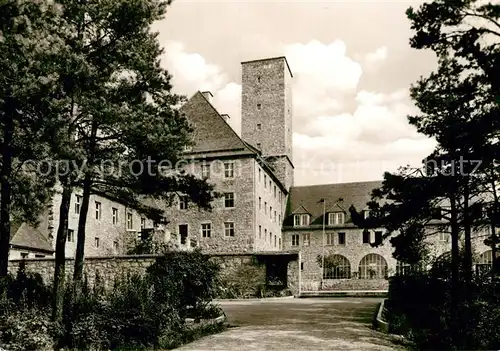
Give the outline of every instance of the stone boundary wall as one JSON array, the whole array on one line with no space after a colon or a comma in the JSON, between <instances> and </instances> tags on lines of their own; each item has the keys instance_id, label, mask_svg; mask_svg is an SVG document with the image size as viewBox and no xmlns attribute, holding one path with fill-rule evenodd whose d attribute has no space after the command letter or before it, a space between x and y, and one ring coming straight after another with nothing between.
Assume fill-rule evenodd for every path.
<instances>
[{"instance_id":1,"label":"stone boundary wall","mask_svg":"<svg viewBox=\"0 0 500 351\"><path fill-rule=\"evenodd\" d=\"M226 281L239 282L249 279L248 275L241 275L241 272L247 270L248 267L254 266L253 274L251 278L255 285L259 285L266 284L266 264L254 264L264 255L268 257L287 256L288 262L286 275L288 283L288 287L294 295L298 295L299 277L299 267L300 265L298 256L285 253L276 255L272 255L245 253L232 253L230 254L208 254L209 259L217 261L221 266L221 275ZM127 255L123 256L115 256L89 257L85 258L84 272L90 284L94 283L97 274L105 286L109 287L114 282L115 278L129 274L144 274L149 266L154 263L158 255ZM9 273L16 274L23 264L26 272L37 273L41 276L45 283L52 283L53 279L55 262L54 258L32 258L28 259L18 259L9 261ZM66 259L66 272L67 276L71 277L73 273L74 263L74 259Z\"/></svg>"}]
</instances>

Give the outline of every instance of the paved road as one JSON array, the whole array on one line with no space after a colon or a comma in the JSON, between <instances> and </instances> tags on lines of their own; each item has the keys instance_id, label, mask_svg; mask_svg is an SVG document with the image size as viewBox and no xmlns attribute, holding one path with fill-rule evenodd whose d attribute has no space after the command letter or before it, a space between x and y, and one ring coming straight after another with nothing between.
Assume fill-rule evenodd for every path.
<instances>
[{"instance_id":1,"label":"paved road","mask_svg":"<svg viewBox=\"0 0 500 351\"><path fill-rule=\"evenodd\" d=\"M373 317L377 306L381 299L371 298L353 298L311 299L302 299L271 300L263 301L230 301L220 303L227 316L232 327L222 333L206 337L178 349L181 350L281 350L372 350L376 351L393 350L405 350L402 346L393 343L390 337L371 329Z\"/></svg>"}]
</instances>

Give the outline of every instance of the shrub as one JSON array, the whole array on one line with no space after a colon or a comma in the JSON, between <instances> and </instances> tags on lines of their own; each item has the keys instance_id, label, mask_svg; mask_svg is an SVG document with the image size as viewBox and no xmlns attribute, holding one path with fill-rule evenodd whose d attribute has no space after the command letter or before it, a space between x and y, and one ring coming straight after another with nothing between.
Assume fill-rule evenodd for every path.
<instances>
[{"instance_id":1,"label":"shrub","mask_svg":"<svg viewBox=\"0 0 500 351\"><path fill-rule=\"evenodd\" d=\"M185 318L190 316L196 319L211 319L221 315L221 309L210 304L215 294L215 286L220 266L208 260L198 251L194 252L172 252L158 258L144 276L136 275L123 276L116 280L112 289L106 290L101 279L97 276L91 288L86 276L82 283L76 285L70 280L66 282L62 323L56 327L50 321L51 289L43 284L42 280L22 272L16 277L11 276L0 281L0 344L11 350L39 350L52 349L55 339L59 348L103 350L118 349L173 348L196 336L200 331L195 332L185 326Z\"/></svg>"},{"instance_id":2,"label":"shrub","mask_svg":"<svg viewBox=\"0 0 500 351\"><path fill-rule=\"evenodd\" d=\"M452 289L449 281L437 278L433 275L420 274L411 276L395 277L391 279L387 304L388 318L391 332L406 335L422 349L500 349L500 332L496 329L500 322L500 308L498 291L498 284L486 281L475 281L469 288L471 298L467 299L462 295L459 309L454 308L451 297ZM465 287L461 286L458 293L463 292Z\"/></svg>"},{"instance_id":3,"label":"shrub","mask_svg":"<svg viewBox=\"0 0 500 351\"><path fill-rule=\"evenodd\" d=\"M54 326L50 321L48 312L34 308L26 308L28 309L18 310L10 309L10 313L5 315L0 318L0 345L11 351L38 350L38 351L49 350L53 350L55 344L54 337Z\"/></svg>"}]
</instances>

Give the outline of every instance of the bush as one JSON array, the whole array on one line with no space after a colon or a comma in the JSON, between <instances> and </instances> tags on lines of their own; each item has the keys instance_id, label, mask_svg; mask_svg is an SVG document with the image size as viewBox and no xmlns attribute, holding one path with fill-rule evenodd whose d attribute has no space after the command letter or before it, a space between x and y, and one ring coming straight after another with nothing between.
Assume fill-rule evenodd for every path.
<instances>
[{"instance_id":1,"label":"bush","mask_svg":"<svg viewBox=\"0 0 500 351\"><path fill-rule=\"evenodd\" d=\"M54 337L54 326L50 321L48 312L34 308L18 310L11 309L9 313L0 317L0 345L10 351L39 350L39 351L48 350L53 350L55 344Z\"/></svg>"},{"instance_id":2,"label":"bush","mask_svg":"<svg viewBox=\"0 0 500 351\"><path fill-rule=\"evenodd\" d=\"M60 326L54 326L50 321L51 289L35 276L27 275L22 272L16 277L10 276L0 282L0 344L10 350L39 350L52 349L55 343L59 348L82 349L88 350L173 348L199 335L216 330L220 327L207 327L207 329L194 331L185 325L185 318L189 316L196 319L211 319L221 315L221 309L211 304L215 291L215 284L219 270L218 265L206 259L198 250L194 252L171 252L159 257L143 276L134 275L117 278L112 289L105 290L101 280L97 276L93 287L89 284L86 277L82 283L77 285L70 281L65 282L63 320Z\"/></svg>"},{"instance_id":3,"label":"bush","mask_svg":"<svg viewBox=\"0 0 500 351\"><path fill-rule=\"evenodd\" d=\"M451 295L452 289L449 281L437 278L432 275L420 274L409 276L391 278L387 306L390 331L394 333L406 335L417 344L420 349L500 349L500 332L496 329L500 322L500 308L498 291L499 285L490 281L473 281L469 300L465 298L463 284L458 292L461 301L459 310L453 307Z\"/></svg>"}]
</instances>

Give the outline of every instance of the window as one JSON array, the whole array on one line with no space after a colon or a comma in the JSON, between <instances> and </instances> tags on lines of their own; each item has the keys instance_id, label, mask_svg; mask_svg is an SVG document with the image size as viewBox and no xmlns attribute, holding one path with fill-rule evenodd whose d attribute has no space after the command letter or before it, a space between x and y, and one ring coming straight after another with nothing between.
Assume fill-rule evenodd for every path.
<instances>
[{"instance_id":1,"label":"window","mask_svg":"<svg viewBox=\"0 0 500 351\"><path fill-rule=\"evenodd\" d=\"M323 279L349 279L351 276L351 268L349 260L346 257L336 254L325 257L324 260Z\"/></svg>"},{"instance_id":2,"label":"window","mask_svg":"<svg viewBox=\"0 0 500 351\"><path fill-rule=\"evenodd\" d=\"M258 179L260 183L261 181L262 171L260 167L258 170Z\"/></svg>"},{"instance_id":3,"label":"window","mask_svg":"<svg viewBox=\"0 0 500 351\"><path fill-rule=\"evenodd\" d=\"M225 178L233 178L234 176L234 163L233 161L229 161L224 163L224 170Z\"/></svg>"},{"instance_id":4,"label":"window","mask_svg":"<svg viewBox=\"0 0 500 351\"><path fill-rule=\"evenodd\" d=\"M234 193L225 193L224 196L224 204L226 208L233 208L234 206Z\"/></svg>"},{"instance_id":5,"label":"window","mask_svg":"<svg viewBox=\"0 0 500 351\"><path fill-rule=\"evenodd\" d=\"M326 245L334 245L334 233L327 233L326 236Z\"/></svg>"},{"instance_id":6,"label":"window","mask_svg":"<svg viewBox=\"0 0 500 351\"><path fill-rule=\"evenodd\" d=\"M437 207L438 208L433 208L431 211L431 217L432 219L441 220L442 218L442 212L441 208Z\"/></svg>"},{"instance_id":7,"label":"window","mask_svg":"<svg viewBox=\"0 0 500 351\"><path fill-rule=\"evenodd\" d=\"M257 125L257 130L261 130L262 128L262 126L259 122Z\"/></svg>"},{"instance_id":8,"label":"window","mask_svg":"<svg viewBox=\"0 0 500 351\"><path fill-rule=\"evenodd\" d=\"M340 232L336 234L338 234L338 245L345 245L346 243L346 236L344 232Z\"/></svg>"},{"instance_id":9,"label":"window","mask_svg":"<svg viewBox=\"0 0 500 351\"><path fill-rule=\"evenodd\" d=\"M281 216L282 215L278 214L278 223L282 224L281 223Z\"/></svg>"},{"instance_id":10,"label":"window","mask_svg":"<svg viewBox=\"0 0 500 351\"><path fill-rule=\"evenodd\" d=\"M112 208L112 222L115 226L118 222L118 209L116 208Z\"/></svg>"},{"instance_id":11,"label":"window","mask_svg":"<svg viewBox=\"0 0 500 351\"><path fill-rule=\"evenodd\" d=\"M490 250L483 252L480 256L478 261L476 264L476 273L479 274L483 274L487 273L492 270L493 262L493 255L492 250Z\"/></svg>"},{"instance_id":12,"label":"window","mask_svg":"<svg viewBox=\"0 0 500 351\"><path fill-rule=\"evenodd\" d=\"M119 245L118 241L114 241L113 244L114 251L117 253L119 250Z\"/></svg>"},{"instance_id":13,"label":"window","mask_svg":"<svg viewBox=\"0 0 500 351\"><path fill-rule=\"evenodd\" d=\"M277 195L277 189L275 184L274 186L274 196L276 199Z\"/></svg>"},{"instance_id":14,"label":"window","mask_svg":"<svg viewBox=\"0 0 500 351\"><path fill-rule=\"evenodd\" d=\"M267 175L264 175L264 188L267 188Z\"/></svg>"},{"instance_id":15,"label":"window","mask_svg":"<svg viewBox=\"0 0 500 351\"><path fill-rule=\"evenodd\" d=\"M211 178L210 177L210 165L208 164L202 164L201 167L202 178L205 179Z\"/></svg>"},{"instance_id":16,"label":"window","mask_svg":"<svg viewBox=\"0 0 500 351\"><path fill-rule=\"evenodd\" d=\"M270 179L269 182L269 191L271 192L272 181Z\"/></svg>"},{"instance_id":17,"label":"window","mask_svg":"<svg viewBox=\"0 0 500 351\"><path fill-rule=\"evenodd\" d=\"M297 234L293 234L291 237L292 242L291 243L292 246L299 246L299 235Z\"/></svg>"},{"instance_id":18,"label":"window","mask_svg":"<svg viewBox=\"0 0 500 351\"><path fill-rule=\"evenodd\" d=\"M128 230L132 230L133 228L133 217L132 213L127 213L127 228Z\"/></svg>"},{"instance_id":19,"label":"window","mask_svg":"<svg viewBox=\"0 0 500 351\"><path fill-rule=\"evenodd\" d=\"M303 245L305 246L309 246L310 244L310 233L306 233L304 234L303 235Z\"/></svg>"},{"instance_id":20,"label":"window","mask_svg":"<svg viewBox=\"0 0 500 351\"><path fill-rule=\"evenodd\" d=\"M274 222L278 221L277 220L277 213L275 209L274 214Z\"/></svg>"},{"instance_id":21,"label":"window","mask_svg":"<svg viewBox=\"0 0 500 351\"><path fill-rule=\"evenodd\" d=\"M259 77L258 75L257 80L260 84L261 79L260 75Z\"/></svg>"},{"instance_id":22,"label":"window","mask_svg":"<svg viewBox=\"0 0 500 351\"><path fill-rule=\"evenodd\" d=\"M364 219L368 219L370 215L370 211L368 210L364 210L363 213Z\"/></svg>"},{"instance_id":23,"label":"window","mask_svg":"<svg viewBox=\"0 0 500 351\"><path fill-rule=\"evenodd\" d=\"M294 226L308 226L309 224L309 214L299 214L294 216Z\"/></svg>"},{"instance_id":24,"label":"window","mask_svg":"<svg viewBox=\"0 0 500 351\"><path fill-rule=\"evenodd\" d=\"M301 262L301 270L304 270L304 262Z\"/></svg>"},{"instance_id":25,"label":"window","mask_svg":"<svg viewBox=\"0 0 500 351\"><path fill-rule=\"evenodd\" d=\"M361 259L359 266L359 279L382 279L387 278L387 263L385 259L381 256L377 254L368 254Z\"/></svg>"},{"instance_id":26,"label":"window","mask_svg":"<svg viewBox=\"0 0 500 351\"><path fill-rule=\"evenodd\" d=\"M445 233L441 232L439 234L439 241L444 242L449 242L450 238L450 234L449 233Z\"/></svg>"},{"instance_id":27,"label":"window","mask_svg":"<svg viewBox=\"0 0 500 351\"><path fill-rule=\"evenodd\" d=\"M375 244L382 244L382 233L383 235L382 231L375 231Z\"/></svg>"},{"instance_id":28,"label":"window","mask_svg":"<svg viewBox=\"0 0 500 351\"><path fill-rule=\"evenodd\" d=\"M271 231L269 234L269 241L270 245L272 242L272 238L273 236Z\"/></svg>"},{"instance_id":29,"label":"window","mask_svg":"<svg viewBox=\"0 0 500 351\"><path fill-rule=\"evenodd\" d=\"M259 239L261 239L262 235L262 227L263 226L259 225L259 232L258 230L259 235Z\"/></svg>"},{"instance_id":30,"label":"window","mask_svg":"<svg viewBox=\"0 0 500 351\"><path fill-rule=\"evenodd\" d=\"M281 248L281 238L278 239L279 243L278 243L280 250Z\"/></svg>"},{"instance_id":31,"label":"window","mask_svg":"<svg viewBox=\"0 0 500 351\"><path fill-rule=\"evenodd\" d=\"M74 230L70 229L68 229L67 236L67 242L74 242Z\"/></svg>"},{"instance_id":32,"label":"window","mask_svg":"<svg viewBox=\"0 0 500 351\"><path fill-rule=\"evenodd\" d=\"M179 199L179 208L180 210L184 210L188 208L188 197L186 196L180 196Z\"/></svg>"},{"instance_id":33,"label":"window","mask_svg":"<svg viewBox=\"0 0 500 351\"><path fill-rule=\"evenodd\" d=\"M362 236L362 240L363 244L369 244L370 242L370 232L368 230L364 230L366 231L363 231Z\"/></svg>"},{"instance_id":34,"label":"window","mask_svg":"<svg viewBox=\"0 0 500 351\"><path fill-rule=\"evenodd\" d=\"M260 151L261 147L261 143L257 143L256 145L257 149L259 149Z\"/></svg>"},{"instance_id":35,"label":"window","mask_svg":"<svg viewBox=\"0 0 500 351\"><path fill-rule=\"evenodd\" d=\"M21 253L21 258L24 259L28 258L29 257L29 253L23 253L25 252Z\"/></svg>"},{"instance_id":36,"label":"window","mask_svg":"<svg viewBox=\"0 0 500 351\"><path fill-rule=\"evenodd\" d=\"M181 244L184 245L187 243L188 231L188 225L186 224L183 224L179 225L179 233L181 241Z\"/></svg>"},{"instance_id":37,"label":"window","mask_svg":"<svg viewBox=\"0 0 500 351\"><path fill-rule=\"evenodd\" d=\"M101 219L101 203L96 201L95 203L96 219L99 220Z\"/></svg>"},{"instance_id":38,"label":"window","mask_svg":"<svg viewBox=\"0 0 500 351\"><path fill-rule=\"evenodd\" d=\"M100 243L99 237L95 237L94 240L94 245L97 249L99 247Z\"/></svg>"},{"instance_id":39,"label":"window","mask_svg":"<svg viewBox=\"0 0 500 351\"><path fill-rule=\"evenodd\" d=\"M44 258L45 256L46 255L36 254L35 253L35 258Z\"/></svg>"},{"instance_id":40,"label":"window","mask_svg":"<svg viewBox=\"0 0 500 351\"><path fill-rule=\"evenodd\" d=\"M203 223L205 224L201 224L202 237L205 238L210 238L211 236L211 224L209 223Z\"/></svg>"},{"instance_id":41,"label":"window","mask_svg":"<svg viewBox=\"0 0 500 351\"><path fill-rule=\"evenodd\" d=\"M277 237L278 236L274 235L274 247L277 247Z\"/></svg>"},{"instance_id":42,"label":"window","mask_svg":"<svg viewBox=\"0 0 500 351\"><path fill-rule=\"evenodd\" d=\"M272 206L270 206L269 214L272 221L272 214L273 210L272 212Z\"/></svg>"},{"instance_id":43,"label":"window","mask_svg":"<svg viewBox=\"0 0 500 351\"><path fill-rule=\"evenodd\" d=\"M262 206L262 199L263 198L259 197L259 210L261 210Z\"/></svg>"},{"instance_id":44,"label":"window","mask_svg":"<svg viewBox=\"0 0 500 351\"><path fill-rule=\"evenodd\" d=\"M267 234L267 229L265 229L264 232L264 240L266 240Z\"/></svg>"},{"instance_id":45,"label":"window","mask_svg":"<svg viewBox=\"0 0 500 351\"><path fill-rule=\"evenodd\" d=\"M264 202L265 215L266 213L267 215L267 202Z\"/></svg>"},{"instance_id":46,"label":"window","mask_svg":"<svg viewBox=\"0 0 500 351\"><path fill-rule=\"evenodd\" d=\"M141 217L141 229L145 229L146 225L146 219L143 217ZM156 226L156 223L155 224Z\"/></svg>"},{"instance_id":47,"label":"window","mask_svg":"<svg viewBox=\"0 0 500 351\"><path fill-rule=\"evenodd\" d=\"M75 213L78 214L80 213L81 204L82 200L82 196L78 195L76 195L75 209Z\"/></svg>"},{"instance_id":48,"label":"window","mask_svg":"<svg viewBox=\"0 0 500 351\"><path fill-rule=\"evenodd\" d=\"M224 225L225 233L225 237L234 237L234 223L232 222L225 222Z\"/></svg>"},{"instance_id":49,"label":"window","mask_svg":"<svg viewBox=\"0 0 500 351\"><path fill-rule=\"evenodd\" d=\"M260 110L261 108L261 104L259 104L261 103L257 104L257 109Z\"/></svg>"},{"instance_id":50,"label":"window","mask_svg":"<svg viewBox=\"0 0 500 351\"><path fill-rule=\"evenodd\" d=\"M344 224L345 220L345 213L343 212L336 212L332 213L329 213L329 217L328 221L329 225L340 225Z\"/></svg>"}]
</instances>

